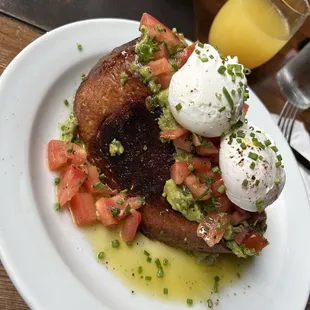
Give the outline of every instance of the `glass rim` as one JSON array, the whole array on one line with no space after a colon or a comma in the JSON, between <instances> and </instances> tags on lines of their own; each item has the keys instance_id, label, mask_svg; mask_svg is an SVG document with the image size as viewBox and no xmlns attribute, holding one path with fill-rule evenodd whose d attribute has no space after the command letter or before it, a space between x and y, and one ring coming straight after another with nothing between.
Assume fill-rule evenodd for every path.
<instances>
[{"instance_id":1,"label":"glass rim","mask_svg":"<svg viewBox=\"0 0 310 310\"><path fill-rule=\"evenodd\" d=\"M305 5L305 11L303 12L300 11L295 8L290 4L289 4L287 0L282 0L283 3L293 11L298 14L302 16L306 16L305 17L309 15L310 13L310 7L309 2L308 0L304 0L303 2Z\"/></svg>"}]
</instances>

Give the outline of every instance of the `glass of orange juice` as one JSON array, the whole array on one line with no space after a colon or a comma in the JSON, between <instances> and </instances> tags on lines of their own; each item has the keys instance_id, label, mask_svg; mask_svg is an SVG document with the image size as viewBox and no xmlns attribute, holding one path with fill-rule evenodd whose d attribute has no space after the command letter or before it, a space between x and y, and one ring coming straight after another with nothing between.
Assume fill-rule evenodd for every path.
<instances>
[{"instance_id":1,"label":"glass of orange juice","mask_svg":"<svg viewBox=\"0 0 310 310\"><path fill-rule=\"evenodd\" d=\"M256 68L269 60L283 47L303 23L309 14L309 4L308 0L228 0L220 10L214 20L209 33L209 43L218 47L221 52L226 55L238 56L239 62L244 64L248 69ZM200 2L200 6L207 5L208 0L194 0Z\"/></svg>"}]
</instances>

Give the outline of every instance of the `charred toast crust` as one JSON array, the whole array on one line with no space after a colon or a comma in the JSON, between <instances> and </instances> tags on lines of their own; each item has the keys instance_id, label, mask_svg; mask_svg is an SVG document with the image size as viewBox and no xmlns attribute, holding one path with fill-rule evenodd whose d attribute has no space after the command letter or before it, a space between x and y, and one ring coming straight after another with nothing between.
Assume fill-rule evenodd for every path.
<instances>
[{"instance_id":1,"label":"charred toast crust","mask_svg":"<svg viewBox=\"0 0 310 310\"><path fill-rule=\"evenodd\" d=\"M149 88L137 77L132 74L129 69L131 64L135 59L134 47L136 39L115 49L109 54L101 58L89 73L86 79L81 84L76 93L74 107L74 113L78 120L78 127L79 133L84 142L88 144L92 137L95 135L103 120L124 105L129 101L133 102L144 101L147 96L151 95ZM128 76L128 80L126 84L122 85L120 78L121 72L125 72Z\"/></svg>"}]
</instances>

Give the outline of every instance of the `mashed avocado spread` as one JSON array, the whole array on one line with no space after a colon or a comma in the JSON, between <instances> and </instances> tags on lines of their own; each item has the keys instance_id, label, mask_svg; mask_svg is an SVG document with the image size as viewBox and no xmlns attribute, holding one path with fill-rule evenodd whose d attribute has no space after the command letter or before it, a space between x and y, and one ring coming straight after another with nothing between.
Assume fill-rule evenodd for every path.
<instances>
[{"instance_id":1,"label":"mashed avocado spread","mask_svg":"<svg viewBox=\"0 0 310 310\"><path fill-rule=\"evenodd\" d=\"M176 185L173 180L169 179L166 183L164 187L164 192L169 203L174 210L178 211L185 217L189 220L198 222L202 221L204 217L215 209L215 205L208 201L195 201L194 198L186 186L182 185Z\"/></svg>"},{"instance_id":2,"label":"mashed avocado spread","mask_svg":"<svg viewBox=\"0 0 310 310\"><path fill-rule=\"evenodd\" d=\"M66 142L70 142L72 141L74 137L76 132L76 128L78 124L78 121L76 117L71 113L68 118L61 126L61 139Z\"/></svg>"}]
</instances>

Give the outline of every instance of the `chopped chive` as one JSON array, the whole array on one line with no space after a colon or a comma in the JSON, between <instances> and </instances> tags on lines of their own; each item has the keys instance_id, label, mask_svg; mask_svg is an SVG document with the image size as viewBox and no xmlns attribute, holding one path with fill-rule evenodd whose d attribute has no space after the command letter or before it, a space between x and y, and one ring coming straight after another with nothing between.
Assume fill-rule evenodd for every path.
<instances>
[{"instance_id":1,"label":"chopped chive","mask_svg":"<svg viewBox=\"0 0 310 310\"><path fill-rule=\"evenodd\" d=\"M255 133L251 132L250 135L251 137L255 137Z\"/></svg>"},{"instance_id":2,"label":"chopped chive","mask_svg":"<svg viewBox=\"0 0 310 310\"><path fill-rule=\"evenodd\" d=\"M98 259L101 260L104 258L105 254L104 252L99 252L97 256Z\"/></svg>"},{"instance_id":3,"label":"chopped chive","mask_svg":"<svg viewBox=\"0 0 310 310\"><path fill-rule=\"evenodd\" d=\"M224 184L223 184L218 188L218 192L222 194L225 192L226 188Z\"/></svg>"},{"instance_id":4,"label":"chopped chive","mask_svg":"<svg viewBox=\"0 0 310 310\"><path fill-rule=\"evenodd\" d=\"M245 75L249 75L251 72L251 70L247 68L244 68L243 72Z\"/></svg>"},{"instance_id":5,"label":"chopped chive","mask_svg":"<svg viewBox=\"0 0 310 310\"><path fill-rule=\"evenodd\" d=\"M260 180L256 180L255 185L256 186L258 186L260 184Z\"/></svg>"},{"instance_id":6,"label":"chopped chive","mask_svg":"<svg viewBox=\"0 0 310 310\"><path fill-rule=\"evenodd\" d=\"M201 57L200 59L203 63L208 62L208 58L206 57Z\"/></svg>"},{"instance_id":7,"label":"chopped chive","mask_svg":"<svg viewBox=\"0 0 310 310\"><path fill-rule=\"evenodd\" d=\"M69 106L69 102L66 98L64 101L64 105L67 106Z\"/></svg>"},{"instance_id":8,"label":"chopped chive","mask_svg":"<svg viewBox=\"0 0 310 310\"><path fill-rule=\"evenodd\" d=\"M214 293L218 293L218 288L220 279L219 276L215 276L214 279L214 284L213 289Z\"/></svg>"},{"instance_id":9,"label":"chopped chive","mask_svg":"<svg viewBox=\"0 0 310 310\"><path fill-rule=\"evenodd\" d=\"M268 140L264 141L264 143L267 147L272 144L271 143L271 142L268 138Z\"/></svg>"},{"instance_id":10,"label":"chopped chive","mask_svg":"<svg viewBox=\"0 0 310 310\"><path fill-rule=\"evenodd\" d=\"M220 101L222 98L222 94L218 93L215 93L215 95Z\"/></svg>"},{"instance_id":11,"label":"chopped chive","mask_svg":"<svg viewBox=\"0 0 310 310\"><path fill-rule=\"evenodd\" d=\"M218 68L218 73L223 74L225 73L226 69L226 67L222 65Z\"/></svg>"},{"instance_id":12,"label":"chopped chive","mask_svg":"<svg viewBox=\"0 0 310 310\"><path fill-rule=\"evenodd\" d=\"M124 211L125 213L125 214L129 215L131 212L131 206L129 205L127 205Z\"/></svg>"},{"instance_id":13,"label":"chopped chive","mask_svg":"<svg viewBox=\"0 0 310 310\"><path fill-rule=\"evenodd\" d=\"M127 83L128 79L128 75L124 72L123 71L120 75L120 81L122 85L125 85Z\"/></svg>"},{"instance_id":14,"label":"chopped chive","mask_svg":"<svg viewBox=\"0 0 310 310\"><path fill-rule=\"evenodd\" d=\"M278 155L277 156L278 161L282 161L283 159L281 155L280 154Z\"/></svg>"},{"instance_id":15,"label":"chopped chive","mask_svg":"<svg viewBox=\"0 0 310 310\"><path fill-rule=\"evenodd\" d=\"M144 152L145 151L149 148L145 145L143 147Z\"/></svg>"},{"instance_id":16,"label":"chopped chive","mask_svg":"<svg viewBox=\"0 0 310 310\"><path fill-rule=\"evenodd\" d=\"M264 199L260 198L259 197L256 201L256 206L258 211L261 212L263 211L262 207L264 202Z\"/></svg>"},{"instance_id":17,"label":"chopped chive","mask_svg":"<svg viewBox=\"0 0 310 310\"><path fill-rule=\"evenodd\" d=\"M157 257L155 260L155 265L156 263L157 268L162 269L162 266L160 261Z\"/></svg>"},{"instance_id":18,"label":"chopped chive","mask_svg":"<svg viewBox=\"0 0 310 310\"><path fill-rule=\"evenodd\" d=\"M150 276L145 276L145 280L147 281L151 281L152 279L152 277Z\"/></svg>"},{"instance_id":19,"label":"chopped chive","mask_svg":"<svg viewBox=\"0 0 310 310\"><path fill-rule=\"evenodd\" d=\"M195 52L195 53L199 55L200 54L200 50L196 49Z\"/></svg>"},{"instance_id":20,"label":"chopped chive","mask_svg":"<svg viewBox=\"0 0 310 310\"><path fill-rule=\"evenodd\" d=\"M208 56L211 58L209 59L214 59L214 56L212 55Z\"/></svg>"},{"instance_id":21,"label":"chopped chive","mask_svg":"<svg viewBox=\"0 0 310 310\"><path fill-rule=\"evenodd\" d=\"M77 43L77 49L81 51L82 49L82 45L79 43Z\"/></svg>"},{"instance_id":22,"label":"chopped chive","mask_svg":"<svg viewBox=\"0 0 310 310\"><path fill-rule=\"evenodd\" d=\"M242 139L241 138L237 138L236 140L238 143L242 143Z\"/></svg>"},{"instance_id":23,"label":"chopped chive","mask_svg":"<svg viewBox=\"0 0 310 310\"><path fill-rule=\"evenodd\" d=\"M248 180L246 179L244 179L242 183L243 188L244 187L247 187L248 183Z\"/></svg>"},{"instance_id":24,"label":"chopped chive","mask_svg":"<svg viewBox=\"0 0 310 310\"><path fill-rule=\"evenodd\" d=\"M280 179L278 178L277 177L274 181L275 184L278 185L280 184Z\"/></svg>"},{"instance_id":25,"label":"chopped chive","mask_svg":"<svg viewBox=\"0 0 310 310\"><path fill-rule=\"evenodd\" d=\"M124 200L122 199L118 199L117 202L117 204L122 205L124 202Z\"/></svg>"},{"instance_id":26,"label":"chopped chive","mask_svg":"<svg viewBox=\"0 0 310 310\"><path fill-rule=\"evenodd\" d=\"M282 163L281 160L280 162L279 160L278 163L277 161L275 165L277 169L279 167L283 164Z\"/></svg>"},{"instance_id":27,"label":"chopped chive","mask_svg":"<svg viewBox=\"0 0 310 310\"><path fill-rule=\"evenodd\" d=\"M214 173L219 173L220 172L220 168L217 166L215 167L213 167L212 170Z\"/></svg>"},{"instance_id":28,"label":"chopped chive","mask_svg":"<svg viewBox=\"0 0 310 310\"><path fill-rule=\"evenodd\" d=\"M258 159L259 157L259 160L263 160L263 156L259 155Z\"/></svg>"},{"instance_id":29,"label":"chopped chive","mask_svg":"<svg viewBox=\"0 0 310 310\"><path fill-rule=\"evenodd\" d=\"M86 78L86 75L84 74L82 74L81 79L83 82Z\"/></svg>"},{"instance_id":30,"label":"chopped chive","mask_svg":"<svg viewBox=\"0 0 310 310\"><path fill-rule=\"evenodd\" d=\"M182 104L178 103L176 106L176 110L179 111L182 109Z\"/></svg>"},{"instance_id":31,"label":"chopped chive","mask_svg":"<svg viewBox=\"0 0 310 310\"><path fill-rule=\"evenodd\" d=\"M157 31L160 32L164 32L165 30L160 23L159 25L158 23L157 27Z\"/></svg>"},{"instance_id":32,"label":"chopped chive","mask_svg":"<svg viewBox=\"0 0 310 310\"><path fill-rule=\"evenodd\" d=\"M116 239L117 240L114 240L111 242L112 248L118 248L120 246L120 242Z\"/></svg>"},{"instance_id":33,"label":"chopped chive","mask_svg":"<svg viewBox=\"0 0 310 310\"><path fill-rule=\"evenodd\" d=\"M102 180L106 178L106 175L103 173L102 173L99 175L99 179Z\"/></svg>"},{"instance_id":34,"label":"chopped chive","mask_svg":"<svg viewBox=\"0 0 310 310\"><path fill-rule=\"evenodd\" d=\"M54 204L54 209L56 210L60 210L61 208L60 202L59 204L58 202Z\"/></svg>"},{"instance_id":35,"label":"chopped chive","mask_svg":"<svg viewBox=\"0 0 310 310\"><path fill-rule=\"evenodd\" d=\"M150 253L148 251L144 250L143 252L146 256L150 256Z\"/></svg>"},{"instance_id":36,"label":"chopped chive","mask_svg":"<svg viewBox=\"0 0 310 310\"><path fill-rule=\"evenodd\" d=\"M240 145L243 150L247 149L246 148L246 144L245 143L241 143L241 145Z\"/></svg>"},{"instance_id":37,"label":"chopped chive","mask_svg":"<svg viewBox=\"0 0 310 310\"><path fill-rule=\"evenodd\" d=\"M106 185L101 182L98 182L93 185L93 189L96 190L104 189L108 186Z\"/></svg>"},{"instance_id":38,"label":"chopped chive","mask_svg":"<svg viewBox=\"0 0 310 310\"><path fill-rule=\"evenodd\" d=\"M275 153L278 152L278 148L275 146L272 146L270 147Z\"/></svg>"},{"instance_id":39,"label":"chopped chive","mask_svg":"<svg viewBox=\"0 0 310 310\"><path fill-rule=\"evenodd\" d=\"M201 42L198 42L198 47L203 48L204 46L205 45Z\"/></svg>"},{"instance_id":40,"label":"chopped chive","mask_svg":"<svg viewBox=\"0 0 310 310\"><path fill-rule=\"evenodd\" d=\"M217 111L222 112L227 108L224 106L223 106Z\"/></svg>"},{"instance_id":41,"label":"chopped chive","mask_svg":"<svg viewBox=\"0 0 310 310\"><path fill-rule=\"evenodd\" d=\"M231 75L232 81L234 84L236 80L236 75L233 74Z\"/></svg>"},{"instance_id":42,"label":"chopped chive","mask_svg":"<svg viewBox=\"0 0 310 310\"><path fill-rule=\"evenodd\" d=\"M147 262L150 262L148 263L152 262L152 258L151 257L147 257Z\"/></svg>"},{"instance_id":43,"label":"chopped chive","mask_svg":"<svg viewBox=\"0 0 310 310\"><path fill-rule=\"evenodd\" d=\"M232 133L231 136L232 138L236 138L237 137L236 133Z\"/></svg>"},{"instance_id":44,"label":"chopped chive","mask_svg":"<svg viewBox=\"0 0 310 310\"><path fill-rule=\"evenodd\" d=\"M211 299L208 299L207 302L208 308L212 308L213 307L213 303Z\"/></svg>"},{"instance_id":45,"label":"chopped chive","mask_svg":"<svg viewBox=\"0 0 310 310\"><path fill-rule=\"evenodd\" d=\"M226 98L230 106L232 111L236 110L235 109L234 104L234 102L231 96L226 88L227 87L223 87L223 91L224 95Z\"/></svg>"},{"instance_id":46,"label":"chopped chive","mask_svg":"<svg viewBox=\"0 0 310 310\"><path fill-rule=\"evenodd\" d=\"M132 246L133 243L130 241L126 241L126 245L129 247Z\"/></svg>"},{"instance_id":47,"label":"chopped chive","mask_svg":"<svg viewBox=\"0 0 310 310\"><path fill-rule=\"evenodd\" d=\"M168 259L164 259L163 262L164 267L165 266L168 265Z\"/></svg>"},{"instance_id":48,"label":"chopped chive","mask_svg":"<svg viewBox=\"0 0 310 310\"><path fill-rule=\"evenodd\" d=\"M172 31L175 35L177 33L177 29L174 27L173 29L172 27Z\"/></svg>"},{"instance_id":49,"label":"chopped chive","mask_svg":"<svg viewBox=\"0 0 310 310\"><path fill-rule=\"evenodd\" d=\"M72 153L73 153L74 150L72 145L69 145L67 149L67 152Z\"/></svg>"},{"instance_id":50,"label":"chopped chive","mask_svg":"<svg viewBox=\"0 0 310 310\"><path fill-rule=\"evenodd\" d=\"M164 272L162 268L159 268L157 271L157 277L162 278L164 276Z\"/></svg>"},{"instance_id":51,"label":"chopped chive","mask_svg":"<svg viewBox=\"0 0 310 310\"><path fill-rule=\"evenodd\" d=\"M59 179L61 178L55 178L54 180L54 184L57 185L59 184L61 180Z\"/></svg>"},{"instance_id":52,"label":"chopped chive","mask_svg":"<svg viewBox=\"0 0 310 310\"><path fill-rule=\"evenodd\" d=\"M192 172L193 172L195 168L194 167L191 163L188 167L188 170Z\"/></svg>"},{"instance_id":53,"label":"chopped chive","mask_svg":"<svg viewBox=\"0 0 310 310\"><path fill-rule=\"evenodd\" d=\"M112 217L115 217L119 215L121 211L119 210L121 209L111 206L110 207L110 211L112 215Z\"/></svg>"},{"instance_id":54,"label":"chopped chive","mask_svg":"<svg viewBox=\"0 0 310 310\"><path fill-rule=\"evenodd\" d=\"M193 304L193 300L188 298L186 301L186 302L188 306L192 306Z\"/></svg>"},{"instance_id":55,"label":"chopped chive","mask_svg":"<svg viewBox=\"0 0 310 310\"><path fill-rule=\"evenodd\" d=\"M231 89L231 94L234 96L236 93L237 92L233 89L232 91Z\"/></svg>"},{"instance_id":56,"label":"chopped chive","mask_svg":"<svg viewBox=\"0 0 310 310\"><path fill-rule=\"evenodd\" d=\"M138 268L138 273L141 274L143 272L143 268L144 267L140 266Z\"/></svg>"},{"instance_id":57,"label":"chopped chive","mask_svg":"<svg viewBox=\"0 0 310 310\"><path fill-rule=\"evenodd\" d=\"M257 153L249 152L248 157L256 161L258 159L259 155Z\"/></svg>"},{"instance_id":58,"label":"chopped chive","mask_svg":"<svg viewBox=\"0 0 310 310\"><path fill-rule=\"evenodd\" d=\"M245 133L242 131L238 131L237 134L237 136L241 138L245 138Z\"/></svg>"},{"instance_id":59,"label":"chopped chive","mask_svg":"<svg viewBox=\"0 0 310 310\"><path fill-rule=\"evenodd\" d=\"M250 165L250 168L253 170L255 167L255 163L253 161Z\"/></svg>"},{"instance_id":60,"label":"chopped chive","mask_svg":"<svg viewBox=\"0 0 310 310\"><path fill-rule=\"evenodd\" d=\"M164 288L163 290L163 294L168 295L168 288Z\"/></svg>"}]
</instances>

